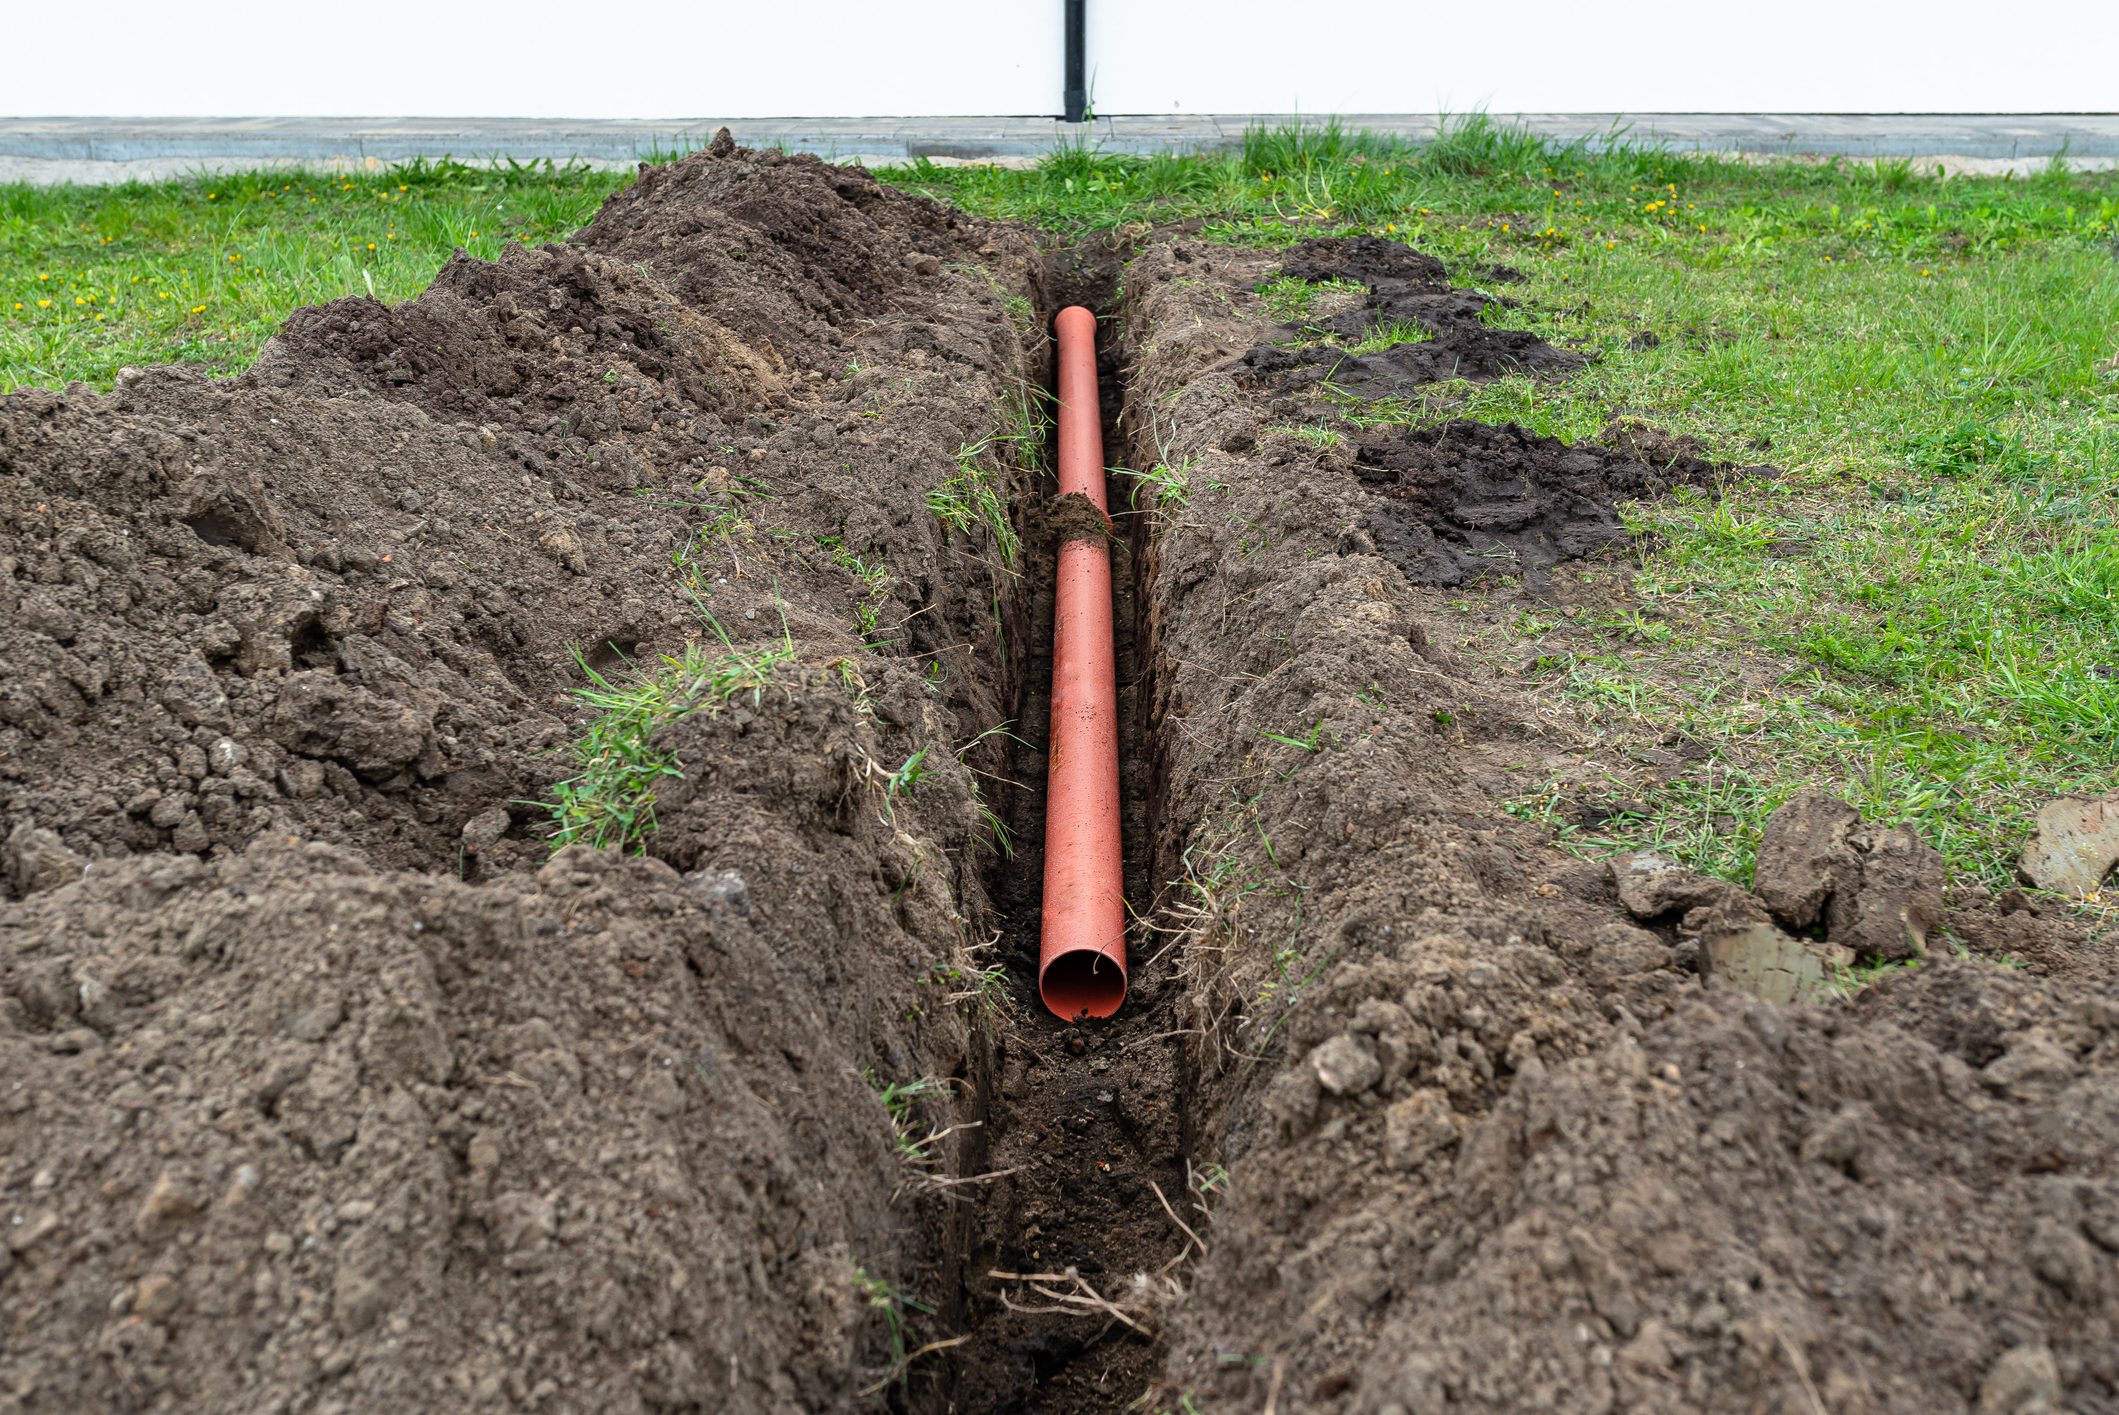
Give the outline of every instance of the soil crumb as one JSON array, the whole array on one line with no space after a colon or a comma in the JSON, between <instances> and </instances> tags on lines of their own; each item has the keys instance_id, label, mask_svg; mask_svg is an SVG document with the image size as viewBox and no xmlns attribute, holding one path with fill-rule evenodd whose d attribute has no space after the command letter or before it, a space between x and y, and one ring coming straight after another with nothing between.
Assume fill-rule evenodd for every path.
<instances>
[{"instance_id":1,"label":"soil crumb","mask_svg":"<svg viewBox=\"0 0 2119 1415\"><path fill-rule=\"evenodd\" d=\"M1045 525L1055 544L1062 545L1070 541L1085 540L1101 544L1110 542L1113 536L1113 520L1088 497L1079 492L1049 499L1043 510Z\"/></svg>"}]
</instances>

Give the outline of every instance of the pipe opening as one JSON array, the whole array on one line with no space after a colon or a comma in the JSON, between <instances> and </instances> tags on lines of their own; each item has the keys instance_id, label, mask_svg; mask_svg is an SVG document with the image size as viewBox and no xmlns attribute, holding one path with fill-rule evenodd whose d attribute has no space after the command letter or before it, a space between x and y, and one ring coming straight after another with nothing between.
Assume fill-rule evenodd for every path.
<instances>
[{"instance_id":1,"label":"pipe opening","mask_svg":"<svg viewBox=\"0 0 2119 1415\"><path fill-rule=\"evenodd\" d=\"M1047 1007L1064 1021L1080 1021L1083 1017L1104 1018L1115 1014L1127 993L1125 971L1104 953L1091 949L1078 949L1053 957L1040 972L1040 995Z\"/></svg>"}]
</instances>

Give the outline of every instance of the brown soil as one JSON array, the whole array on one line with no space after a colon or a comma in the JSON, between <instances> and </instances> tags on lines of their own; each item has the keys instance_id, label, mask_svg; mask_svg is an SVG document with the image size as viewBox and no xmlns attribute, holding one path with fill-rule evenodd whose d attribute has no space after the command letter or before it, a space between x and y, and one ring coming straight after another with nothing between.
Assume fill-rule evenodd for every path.
<instances>
[{"instance_id":1,"label":"brown soil","mask_svg":"<svg viewBox=\"0 0 2119 1415\"><path fill-rule=\"evenodd\" d=\"M1411 318L1435 333L1353 369L1368 394L1572 360L1478 318L1486 301L1391 242L1311 242L1282 257L1167 234L1062 252L818 162L743 151L728 142L636 182L570 244L449 264L415 303L347 301L298 314L248 375L222 383L159 370L0 408L0 1411L446 1409L1019 1412L1176 1411L2119 1409L2119 1022L2105 946L2029 899L1938 893L1914 844L1819 807L1760 890L1679 880L1672 908L1629 909L1611 876L1495 810L1494 763L1557 771L1584 756L1536 691L1455 656L1452 598L1519 590L1614 541L1621 502L1737 470L1636 426L1578 448L1460 422L1315 448L1284 433L1321 374L1252 293L1275 272L1361 286L1333 334ZM1009 409L1050 375L1043 317L1074 300L1121 317L1102 352L1110 458L1185 469L1186 494L1114 516L1134 991L1116 1019L1065 1027L1034 1005L1051 562L1064 538L1107 531L1059 501ZM677 758L643 854L548 848L546 800L585 724L580 657L605 676L685 650L773 656L765 682L671 722L654 742ZM1701 977L1693 903L1709 898L1895 954L1899 896L1970 950L1826 1006L1769 1007ZM945 525L927 499L981 442L1023 551Z\"/></svg>"},{"instance_id":2,"label":"brown soil","mask_svg":"<svg viewBox=\"0 0 2119 1415\"><path fill-rule=\"evenodd\" d=\"M2095 946L1967 897L1943 925L1976 952L1894 977L1847 1006L1776 1008L1709 985L1676 926L1644 927L1619 904L1608 867L1569 859L1496 812L1481 773L1498 758L1538 768L1575 743L1549 726L1538 690L1469 668L1449 651L1457 611L1430 584L1462 584L1469 549L1504 547L1517 562L1592 550L1608 536L1609 500L1721 474L1638 430L1614 429L1611 449L1562 449L1511 429L1429 428L1320 450L1269 431L1274 421L1320 413L1254 376L1269 256L1149 246L1126 272L1136 456L1190 464L1190 500L1165 512L1144 558L1163 805L1155 863L1183 942L1193 1171L1227 1170L1174 1317L1161 1400L1215 1411L2119 1409L2118 1114L2107 1102L2119 1063L2119 1021L2104 968L2071 966ZM1997 944L2036 956L2043 977L1982 961ZM1414 554L1375 528L1414 526ZM1493 533L1524 526L1534 553Z\"/></svg>"},{"instance_id":3,"label":"brown soil","mask_svg":"<svg viewBox=\"0 0 2119 1415\"><path fill-rule=\"evenodd\" d=\"M165 371L0 404L0 593L6 596L0 775L13 902L1 903L0 1409L835 1409L894 1374L886 1325L857 1273L915 1302L957 1282L952 1206L901 1158L876 1085L930 1078L967 1090L986 1059L976 1012L944 1002L992 925L971 768L997 769L997 750L957 751L1005 715L1021 591L986 532L950 533L924 503L1022 384L1043 381L1043 337L1009 317L1002 293L1035 288L1043 258L1026 238L880 187L858 171L740 151L691 159L619 195L575 244L453 262L407 307L352 300L298 314L248 375L225 384ZM648 859L573 849L545 864L542 808L582 720L574 649L606 673L719 635L740 651L792 648L768 687L665 729L686 775L664 786ZM957 1109L942 1092L903 1119L916 1138ZM919 786L889 793L889 774L926 748ZM1023 498L1028 472L988 457L1006 496ZM846 569L844 554L885 571L880 588ZM694 565L702 615L672 559Z\"/></svg>"}]
</instances>

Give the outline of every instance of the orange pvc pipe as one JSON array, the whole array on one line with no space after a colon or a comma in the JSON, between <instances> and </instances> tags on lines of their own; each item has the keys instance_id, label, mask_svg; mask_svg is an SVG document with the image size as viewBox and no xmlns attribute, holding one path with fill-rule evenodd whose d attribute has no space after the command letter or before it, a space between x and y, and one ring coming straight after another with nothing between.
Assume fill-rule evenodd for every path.
<instances>
[{"instance_id":1,"label":"orange pvc pipe","mask_svg":"<svg viewBox=\"0 0 2119 1415\"><path fill-rule=\"evenodd\" d=\"M1075 537L1059 551L1054 631L1045 859L1039 971L1040 996L1051 1011L1066 1021L1113 1015L1126 995L1126 960L1111 562L1107 543ZM1056 320L1059 354L1058 474L1060 495L1086 495L1108 519L1096 371L1095 316L1084 307L1062 309Z\"/></svg>"}]
</instances>

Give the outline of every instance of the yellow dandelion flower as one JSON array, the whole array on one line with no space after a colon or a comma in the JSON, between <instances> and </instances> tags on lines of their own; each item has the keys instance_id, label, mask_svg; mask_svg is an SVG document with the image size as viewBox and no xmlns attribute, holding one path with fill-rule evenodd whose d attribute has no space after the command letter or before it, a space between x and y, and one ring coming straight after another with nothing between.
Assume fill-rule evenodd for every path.
<instances>
[{"instance_id":1,"label":"yellow dandelion flower","mask_svg":"<svg viewBox=\"0 0 2119 1415\"><path fill-rule=\"evenodd\" d=\"M1396 233L1397 227L1393 224L1386 224L1386 233Z\"/></svg>"},{"instance_id":2,"label":"yellow dandelion flower","mask_svg":"<svg viewBox=\"0 0 2119 1415\"><path fill-rule=\"evenodd\" d=\"M169 292L162 291L158 293L157 298L165 300L170 298Z\"/></svg>"},{"instance_id":3,"label":"yellow dandelion flower","mask_svg":"<svg viewBox=\"0 0 2119 1415\"><path fill-rule=\"evenodd\" d=\"M1700 224L1698 228L1699 232L1703 234L1707 232L1708 227L1704 224Z\"/></svg>"},{"instance_id":4,"label":"yellow dandelion flower","mask_svg":"<svg viewBox=\"0 0 2119 1415\"><path fill-rule=\"evenodd\" d=\"M50 277L49 277L48 273L40 272L37 277L39 281L48 281Z\"/></svg>"},{"instance_id":5,"label":"yellow dandelion flower","mask_svg":"<svg viewBox=\"0 0 2119 1415\"><path fill-rule=\"evenodd\" d=\"M42 298L37 301L38 308L49 308L53 302L48 298Z\"/></svg>"},{"instance_id":6,"label":"yellow dandelion flower","mask_svg":"<svg viewBox=\"0 0 2119 1415\"><path fill-rule=\"evenodd\" d=\"M203 303L192 308L192 313L196 314L204 312L207 307Z\"/></svg>"},{"instance_id":7,"label":"yellow dandelion flower","mask_svg":"<svg viewBox=\"0 0 2119 1415\"><path fill-rule=\"evenodd\" d=\"M102 322L105 318L105 314L98 312L95 317L97 322Z\"/></svg>"},{"instance_id":8,"label":"yellow dandelion flower","mask_svg":"<svg viewBox=\"0 0 2119 1415\"><path fill-rule=\"evenodd\" d=\"M210 192L208 195L208 201L217 200L217 192Z\"/></svg>"},{"instance_id":9,"label":"yellow dandelion flower","mask_svg":"<svg viewBox=\"0 0 2119 1415\"><path fill-rule=\"evenodd\" d=\"M1502 223L1501 228L1502 232L1508 232L1512 230L1510 223Z\"/></svg>"},{"instance_id":10,"label":"yellow dandelion flower","mask_svg":"<svg viewBox=\"0 0 2119 1415\"><path fill-rule=\"evenodd\" d=\"M398 191L403 192L408 191L408 186L404 184L400 184L397 188Z\"/></svg>"},{"instance_id":11,"label":"yellow dandelion flower","mask_svg":"<svg viewBox=\"0 0 2119 1415\"><path fill-rule=\"evenodd\" d=\"M85 305L87 302L82 297L76 296L74 299L74 304L78 306Z\"/></svg>"},{"instance_id":12,"label":"yellow dandelion flower","mask_svg":"<svg viewBox=\"0 0 2119 1415\"><path fill-rule=\"evenodd\" d=\"M365 248L372 252L377 249L377 244L373 242L368 242Z\"/></svg>"},{"instance_id":13,"label":"yellow dandelion flower","mask_svg":"<svg viewBox=\"0 0 2119 1415\"><path fill-rule=\"evenodd\" d=\"M1419 214L1423 216L1430 214L1429 209L1421 208Z\"/></svg>"},{"instance_id":14,"label":"yellow dandelion flower","mask_svg":"<svg viewBox=\"0 0 2119 1415\"><path fill-rule=\"evenodd\" d=\"M474 238L478 236L479 232L475 229L468 232L469 236Z\"/></svg>"},{"instance_id":15,"label":"yellow dandelion flower","mask_svg":"<svg viewBox=\"0 0 2119 1415\"><path fill-rule=\"evenodd\" d=\"M1615 241L1607 240L1606 245L1606 250L1615 249Z\"/></svg>"}]
</instances>

